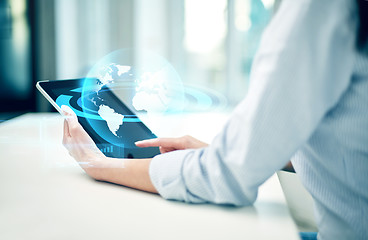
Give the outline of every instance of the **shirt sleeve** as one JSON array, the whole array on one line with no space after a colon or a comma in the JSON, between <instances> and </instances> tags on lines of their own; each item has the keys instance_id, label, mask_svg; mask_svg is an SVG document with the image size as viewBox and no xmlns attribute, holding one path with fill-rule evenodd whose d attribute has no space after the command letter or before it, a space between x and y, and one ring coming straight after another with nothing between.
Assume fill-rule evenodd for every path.
<instances>
[{"instance_id":1,"label":"shirt sleeve","mask_svg":"<svg viewBox=\"0 0 368 240\"><path fill-rule=\"evenodd\" d=\"M223 204L246 205L251 204L256 200L258 187L278 170L282 168L297 150L307 141L327 112L334 107L348 87L353 69L357 24L354 15L356 11L354 1L348 0L284 0L277 13L263 35L258 53L253 64L251 76L251 85L247 96L237 107L222 131L215 138L209 147L203 149L176 151L154 157L150 166L150 177L158 192L165 198L197 203L208 202Z\"/></svg>"}]
</instances>

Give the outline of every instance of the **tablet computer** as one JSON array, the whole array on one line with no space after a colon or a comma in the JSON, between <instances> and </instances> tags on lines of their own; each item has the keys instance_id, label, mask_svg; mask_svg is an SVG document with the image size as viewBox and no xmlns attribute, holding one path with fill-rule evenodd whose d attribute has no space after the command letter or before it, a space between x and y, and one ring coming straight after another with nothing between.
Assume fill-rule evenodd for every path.
<instances>
[{"instance_id":1,"label":"tablet computer","mask_svg":"<svg viewBox=\"0 0 368 240\"><path fill-rule=\"evenodd\" d=\"M115 94L109 87L105 86L100 88L97 96L96 89L87 90L84 86L92 86L99 80L83 78L85 79L57 80L38 81L36 87L43 95L55 108L58 112L62 113L61 106L66 105L70 107L76 114L79 122L85 130L91 137L101 151L108 157L121 158L150 158L160 153L159 148L155 147L147 148L139 148L134 145L136 141L147 139L156 138L156 136Z\"/></svg>"}]
</instances>

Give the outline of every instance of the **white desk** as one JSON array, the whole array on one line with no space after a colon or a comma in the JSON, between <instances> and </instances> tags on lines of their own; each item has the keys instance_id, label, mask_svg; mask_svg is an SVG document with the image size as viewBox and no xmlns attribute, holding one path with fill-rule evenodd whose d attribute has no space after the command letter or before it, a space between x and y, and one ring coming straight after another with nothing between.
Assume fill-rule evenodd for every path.
<instances>
[{"instance_id":1,"label":"white desk","mask_svg":"<svg viewBox=\"0 0 368 240\"><path fill-rule=\"evenodd\" d=\"M0 239L8 240L19 239L48 239L203 239L298 239L297 230L288 212L277 178L273 177L260 189L259 197L254 207L237 208L202 204L196 205L164 200L159 196L108 183L98 182L88 177L67 153L61 144L62 128L62 118L56 114L27 114L13 120L0 124Z\"/></svg>"}]
</instances>

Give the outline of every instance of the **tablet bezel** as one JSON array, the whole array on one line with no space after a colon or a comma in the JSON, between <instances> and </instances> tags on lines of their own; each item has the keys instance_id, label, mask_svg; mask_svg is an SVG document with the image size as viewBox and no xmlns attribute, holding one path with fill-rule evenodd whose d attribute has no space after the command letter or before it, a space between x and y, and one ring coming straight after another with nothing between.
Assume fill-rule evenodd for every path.
<instances>
[{"instance_id":1,"label":"tablet bezel","mask_svg":"<svg viewBox=\"0 0 368 240\"><path fill-rule=\"evenodd\" d=\"M53 81L47 80L41 80L36 83L36 87L40 92L48 101L60 114L64 116L63 111L61 109L52 98L53 97L50 97L48 93L45 91L43 86L40 85L42 84L51 82Z\"/></svg>"},{"instance_id":2,"label":"tablet bezel","mask_svg":"<svg viewBox=\"0 0 368 240\"><path fill-rule=\"evenodd\" d=\"M41 93L50 103L61 115L64 115L63 112L59 106L57 105L56 100L58 96L53 93L53 89L55 89L55 85L52 84L56 82L59 86L57 87L61 89L60 84L68 84L62 87L78 86L74 83L82 81L81 82L85 79L67 79L65 80L46 80L38 81L36 85L36 87ZM139 121L135 123L140 127L140 128L144 130L145 134L150 137L152 138L156 138L157 137L143 122ZM126 104L112 93L111 97L117 102L122 104L126 111L131 115L137 115L131 110L130 110ZM107 142L96 142L96 140L94 140L96 144L112 144ZM160 152L158 148L155 148L155 155L159 154ZM86 131L89 135L91 135L86 129L85 127L84 127ZM152 156L146 156L149 157L154 157ZM79 116L78 119L80 118ZM129 152L128 155L129 157Z\"/></svg>"}]
</instances>

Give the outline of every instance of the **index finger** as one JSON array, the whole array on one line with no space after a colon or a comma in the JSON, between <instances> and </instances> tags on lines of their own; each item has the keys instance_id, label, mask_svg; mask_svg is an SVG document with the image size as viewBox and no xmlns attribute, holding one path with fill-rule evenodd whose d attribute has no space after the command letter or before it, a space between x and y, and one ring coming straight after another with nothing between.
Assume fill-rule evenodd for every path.
<instances>
[{"instance_id":1,"label":"index finger","mask_svg":"<svg viewBox=\"0 0 368 240\"><path fill-rule=\"evenodd\" d=\"M158 146L165 147L176 147L178 144L178 139L174 138L153 138L155 139L151 139L139 141L135 142L136 146L141 147L160 147Z\"/></svg>"}]
</instances>

